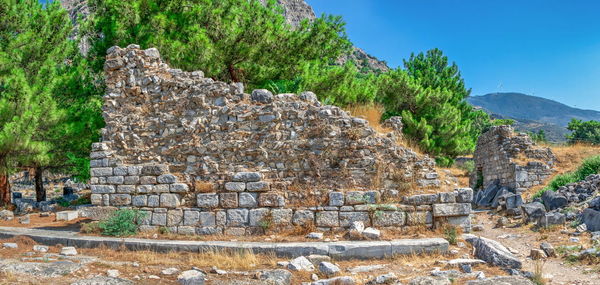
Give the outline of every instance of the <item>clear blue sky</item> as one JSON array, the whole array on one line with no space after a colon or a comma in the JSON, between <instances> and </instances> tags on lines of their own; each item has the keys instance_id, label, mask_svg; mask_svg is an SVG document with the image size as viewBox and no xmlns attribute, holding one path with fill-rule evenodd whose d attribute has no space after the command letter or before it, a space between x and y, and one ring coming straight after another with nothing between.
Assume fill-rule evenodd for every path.
<instances>
[{"instance_id":1,"label":"clear blue sky","mask_svg":"<svg viewBox=\"0 0 600 285\"><path fill-rule=\"evenodd\" d=\"M468 86L472 88L472 96L495 92L519 92L547 98L580 108L600 110L600 1L593 0L378 0L306 0L314 9L317 15L324 13L344 16L348 35L354 44L386 62L393 67L401 66L403 59L408 58L411 52L420 52L436 47L442 49L450 59L458 64Z\"/></svg>"}]
</instances>

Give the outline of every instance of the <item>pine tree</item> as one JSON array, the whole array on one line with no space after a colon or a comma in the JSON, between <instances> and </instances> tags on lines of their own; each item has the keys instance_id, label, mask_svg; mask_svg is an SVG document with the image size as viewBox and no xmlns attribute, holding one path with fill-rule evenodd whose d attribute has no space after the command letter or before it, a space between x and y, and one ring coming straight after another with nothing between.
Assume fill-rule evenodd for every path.
<instances>
[{"instance_id":1,"label":"pine tree","mask_svg":"<svg viewBox=\"0 0 600 285\"><path fill-rule=\"evenodd\" d=\"M321 17L311 22L303 21L299 27L293 28L285 22L281 7L271 0L264 5L258 0L200 0L196 1L186 0L165 1L161 0L134 0L130 1L110 0L90 0L89 5L92 13L89 23L85 29L92 40L92 46L90 54L94 61L96 70L101 70L107 50L110 46L116 45L125 46L132 43L138 44L143 48L155 47L159 49L163 57L174 66L186 70L203 70L206 76L219 80L249 83L251 86L263 84L268 80L293 79L300 69L303 62L314 60L333 61L350 46L344 32L344 24L339 17Z\"/></svg>"},{"instance_id":2,"label":"pine tree","mask_svg":"<svg viewBox=\"0 0 600 285\"><path fill-rule=\"evenodd\" d=\"M76 42L69 39L72 27L67 13L57 1L43 5L35 0L14 1L8 0L0 0L0 204L10 204L10 187L7 176L19 166L42 166L51 164L57 146L64 142L57 137L57 125L65 119L65 110L57 105L55 95L59 84L65 80L65 70L70 62L69 56L76 54Z\"/></svg>"}]
</instances>

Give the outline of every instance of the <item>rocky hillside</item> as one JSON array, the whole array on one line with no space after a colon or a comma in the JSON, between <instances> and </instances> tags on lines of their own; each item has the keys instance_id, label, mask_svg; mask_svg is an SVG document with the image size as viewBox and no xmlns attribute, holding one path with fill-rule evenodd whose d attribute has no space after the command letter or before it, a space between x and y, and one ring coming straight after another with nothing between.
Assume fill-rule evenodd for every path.
<instances>
[{"instance_id":1,"label":"rocky hillside","mask_svg":"<svg viewBox=\"0 0 600 285\"><path fill-rule=\"evenodd\" d=\"M480 107L495 118L512 119L516 120L516 130L525 131L538 132L540 129L545 131L549 140L557 142L561 142L565 140L564 135L568 133L566 127L573 118L586 121L591 120L600 120L600 111L586 110L571 107L555 101L539 97L518 93L494 93L485 95L468 97L468 100L472 105Z\"/></svg>"}]
</instances>

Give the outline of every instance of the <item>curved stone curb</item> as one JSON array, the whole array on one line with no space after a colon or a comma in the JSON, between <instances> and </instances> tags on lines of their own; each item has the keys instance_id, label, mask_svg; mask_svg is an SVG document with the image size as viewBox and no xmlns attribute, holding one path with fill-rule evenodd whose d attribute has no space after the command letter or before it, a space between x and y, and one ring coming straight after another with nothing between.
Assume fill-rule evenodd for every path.
<instances>
[{"instance_id":1,"label":"curved stone curb","mask_svg":"<svg viewBox=\"0 0 600 285\"><path fill-rule=\"evenodd\" d=\"M130 250L149 250L159 252L179 251L196 252L230 250L234 251L249 250L255 253L272 253L280 257L295 257L313 254L327 255L337 259L380 259L396 255L438 253L444 253L448 251L448 242L441 238L407 239L388 241L349 241L327 242L244 242L222 241L199 241L161 240L83 236L75 232L65 231L33 229L6 227L0 227L0 238L9 238L19 236L28 236L40 244L72 246L83 248L94 248L104 246L113 249L120 249L124 247Z\"/></svg>"}]
</instances>

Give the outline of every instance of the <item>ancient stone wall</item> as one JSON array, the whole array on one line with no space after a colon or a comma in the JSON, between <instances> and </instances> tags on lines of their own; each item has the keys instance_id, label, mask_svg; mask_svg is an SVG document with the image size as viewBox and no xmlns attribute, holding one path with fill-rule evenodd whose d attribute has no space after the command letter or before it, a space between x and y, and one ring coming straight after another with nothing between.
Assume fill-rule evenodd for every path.
<instances>
[{"instance_id":1,"label":"ancient stone wall","mask_svg":"<svg viewBox=\"0 0 600 285\"><path fill-rule=\"evenodd\" d=\"M471 187L476 188L488 187L491 184L496 184L514 190L521 188L527 188L538 185L544 181L551 173L554 162L556 158L549 148L543 148L536 146L534 142L527 135L522 133L516 134L511 126L495 126L479 137L474 157L475 163L475 170L470 180Z\"/></svg>"},{"instance_id":2,"label":"ancient stone wall","mask_svg":"<svg viewBox=\"0 0 600 285\"><path fill-rule=\"evenodd\" d=\"M166 226L183 233L218 233L241 234L258 231L267 224L296 225L312 224L325 230L347 227L355 220L362 220L368 224L403 226L410 220L408 210L391 207L380 211L384 218L377 222L377 205L391 200L395 204L405 204L420 215L422 223L432 225L436 217L466 224L464 217L471 210L453 198L429 197L424 202L412 203L399 196L398 191L414 185L438 185L433 159L418 156L412 151L396 144L392 134L379 134L367 125L366 120L352 117L340 108L321 105L313 93L274 95L265 90L256 90L250 95L244 93L240 84L229 84L205 78L201 71L187 72L170 68L161 60L157 49L140 50L135 44L124 49L117 47L109 49L105 67L107 91L105 95L103 141L93 145L91 172L92 203L99 206L138 207L149 213L146 223L149 227ZM445 204L456 210L441 210Z\"/></svg>"}]
</instances>

